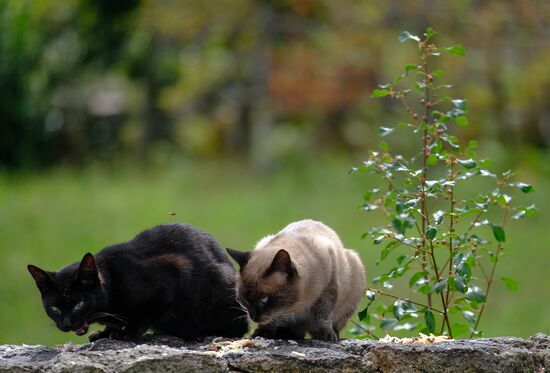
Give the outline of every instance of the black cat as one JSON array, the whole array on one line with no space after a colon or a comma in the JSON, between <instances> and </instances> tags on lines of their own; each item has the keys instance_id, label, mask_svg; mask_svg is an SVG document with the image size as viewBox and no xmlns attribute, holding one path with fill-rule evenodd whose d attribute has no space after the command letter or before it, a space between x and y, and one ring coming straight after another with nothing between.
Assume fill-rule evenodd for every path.
<instances>
[{"instance_id":1,"label":"black cat","mask_svg":"<svg viewBox=\"0 0 550 373\"><path fill-rule=\"evenodd\" d=\"M56 272L49 272L32 265L27 266L42 295L42 302L48 316L54 320L61 331L73 331L78 335L86 335L89 325L95 322L106 325L104 331L92 333L89 337L91 342L100 338L131 339L138 338L150 328L157 333L173 335L185 339L192 339L207 336L241 337L248 329L246 315L235 300L235 271L220 245L208 234L190 225L171 224L158 226L140 233L130 241L105 248L94 257L90 252L84 256L81 262L69 265Z\"/></svg>"}]
</instances>

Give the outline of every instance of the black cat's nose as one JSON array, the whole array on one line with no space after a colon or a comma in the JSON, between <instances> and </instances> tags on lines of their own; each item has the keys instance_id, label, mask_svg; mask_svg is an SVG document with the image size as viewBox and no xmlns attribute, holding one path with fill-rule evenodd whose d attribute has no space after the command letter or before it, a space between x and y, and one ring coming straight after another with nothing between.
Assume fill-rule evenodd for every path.
<instances>
[{"instance_id":1,"label":"black cat's nose","mask_svg":"<svg viewBox=\"0 0 550 373\"><path fill-rule=\"evenodd\" d=\"M65 332L71 331L73 329L73 325L70 319L68 318L63 318L59 324L58 323L59 329L60 329Z\"/></svg>"}]
</instances>

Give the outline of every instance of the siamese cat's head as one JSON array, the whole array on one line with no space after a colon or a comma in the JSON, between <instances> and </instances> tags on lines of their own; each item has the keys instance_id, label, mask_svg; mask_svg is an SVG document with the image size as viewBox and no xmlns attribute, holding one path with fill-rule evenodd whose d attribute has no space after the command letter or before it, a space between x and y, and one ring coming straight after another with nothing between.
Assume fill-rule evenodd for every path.
<instances>
[{"instance_id":1,"label":"siamese cat's head","mask_svg":"<svg viewBox=\"0 0 550 373\"><path fill-rule=\"evenodd\" d=\"M249 252L227 249L228 253L240 265L240 274L237 281L237 300L247 311L251 319L260 324L266 324L275 319L287 316L292 313L292 308L298 301L298 294L297 283L299 277L288 252L283 249L278 250L273 257L256 251Z\"/></svg>"},{"instance_id":2,"label":"siamese cat's head","mask_svg":"<svg viewBox=\"0 0 550 373\"><path fill-rule=\"evenodd\" d=\"M73 331L78 335L86 334L89 324L93 322L98 313L106 309L107 305L107 296L103 288L98 270L93 255L88 253L83 258L81 262L68 266L57 272L45 271L33 265L28 265L27 268L41 293L43 306L47 314L56 324L59 329L65 332Z\"/></svg>"}]
</instances>

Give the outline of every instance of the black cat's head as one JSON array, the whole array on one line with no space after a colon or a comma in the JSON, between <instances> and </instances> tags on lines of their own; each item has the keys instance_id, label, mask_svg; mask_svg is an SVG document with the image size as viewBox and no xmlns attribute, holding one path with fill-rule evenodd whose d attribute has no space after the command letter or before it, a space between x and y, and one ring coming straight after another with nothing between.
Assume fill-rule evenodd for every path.
<instances>
[{"instance_id":1,"label":"black cat's head","mask_svg":"<svg viewBox=\"0 0 550 373\"><path fill-rule=\"evenodd\" d=\"M28 265L27 267L41 293L43 306L47 314L56 324L59 329L65 332L73 331L78 335L86 334L89 324L93 322L98 313L105 310L107 306L107 298L93 254L87 253L80 263L75 263L64 268L57 272L45 271L33 265Z\"/></svg>"}]
</instances>

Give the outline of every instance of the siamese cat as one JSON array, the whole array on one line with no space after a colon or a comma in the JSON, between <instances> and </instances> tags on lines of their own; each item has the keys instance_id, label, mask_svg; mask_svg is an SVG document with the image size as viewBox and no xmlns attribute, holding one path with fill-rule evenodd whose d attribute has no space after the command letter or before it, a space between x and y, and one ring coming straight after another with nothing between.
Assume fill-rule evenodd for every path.
<instances>
[{"instance_id":1,"label":"siamese cat","mask_svg":"<svg viewBox=\"0 0 550 373\"><path fill-rule=\"evenodd\" d=\"M259 324L252 336L258 336L277 339L303 339L307 332L312 338L333 341L338 340L340 331L354 312L362 296L365 286L364 268L358 255L353 251L344 248L340 239L334 231L323 223L311 220L303 220L290 224L277 234L268 236L260 240L253 251L249 252L227 249L228 253L240 265L240 274L237 280L237 300L248 313L251 319Z\"/></svg>"},{"instance_id":2,"label":"siamese cat","mask_svg":"<svg viewBox=\"0 0 550 373\"><path fill-rule=\"evenodd\" d=\"M109 246L94 255L87 253L80 262L73 263L56 272L44 270L29 264L28 269L41 293L43 306L47 314L56 324L59 329L65 332L73 331L78 335L86 334L90 325L97 322L106 326L104 330L92 333L89 337L91 342L101 338L128 339L138 339L149 329L162 334L168 334L189 340L210 336L240 337L248 331L246 314L234 299L236 272L221 246L208 234L188 224L166 224L144 231L129 241Z\"/></svg>"}]
</instances>

